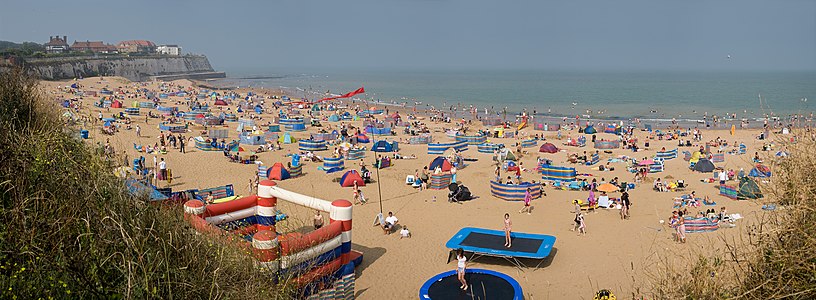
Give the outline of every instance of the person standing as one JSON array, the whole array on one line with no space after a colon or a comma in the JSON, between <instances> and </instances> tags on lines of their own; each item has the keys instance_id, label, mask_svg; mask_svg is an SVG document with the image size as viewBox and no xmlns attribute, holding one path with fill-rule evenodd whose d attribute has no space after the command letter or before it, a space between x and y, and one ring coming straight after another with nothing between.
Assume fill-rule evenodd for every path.
<instances>
[{"instance_id":1,"label":"person standing","mask_svg":"<svg viewBox=\"0 0 816 300\"><path fill-rule=\"evenodd\" d=\"M185 153L185 142L184 138L180 135L179 138L179 148L181 153Z\"/></svg>"},{"instance_id":2,"label":"person standing","mask_svg":"<svg viewBox=\"0 0 816 300\"><path fill-rule=\"evenodd\" d=\"M628 191L624 191L621 196L621 209L620 213L621 215L621 219L628 219L629 217L629 210L631 203L629 197Z\"/></svg>"},{"instance_id":3,"label":"person standing","mask_svg":"<svg viewBox=\"0 0 816 300\"><path fill-rule=\"evenodd\" d=\"M681 243L685 243L686 241L686 235L685 222L684 213L681 211L679 211L678 214L677 233L678 239Z\"/></svg>"},{"instance_id":4,"label":"person standing","mask_svg":"<svg viewBox=\"0 0 816 300\"><path fill-rule=\"evenodd\" d=\"M167 180L167 168L166 163L164 160L164 158L161 158L161 162L160 160L159 165L160 176L159 180Z\"/></svg>"},{"instance_id":5,"label":"person standing","mask_svg":"<svg viewBox=\"0 0 816 300\"><path fill-rule=\"evenodd\" d=\"M504 226L505 236L506 240L505 247L510 248L512 247L511 230L512 224L509 213L506 213L504 217Z\"/></svg>"},{"instance_id":6,"label":"person standing","mask_svg":"<svg viewBox=\"0 0 816 300\"><path fill-rule=\"evenodd\" d=\"M457 278L461 284L460 289L467 291L468 286L467 282L465 279L466 267L467 263L467 258L465 257L463 249L459 248L457 251Z\"/></svg>"},{"instance_id":7,"label":"person standing","mask_svg":"<svg viewBox=\"0 0 816 300\"><path fill-rule=\"evenodd\" d=\"M141 127L137 124L136 123L135 129L136 135L137 137L141 137Z\"/></svg>"},{"instance_id":8,"label":"person standing","mask_svg":"<svg viewBox=\"0 0 816 300\"><path fill-rule=\"evenodd\" d=\"M523 208L518 212L522 214L525 210L529 216L531 213L531 200L532 202L531 188L528 187L525 192L524 200L524 204Z\"/></svg>"}]
</instances>

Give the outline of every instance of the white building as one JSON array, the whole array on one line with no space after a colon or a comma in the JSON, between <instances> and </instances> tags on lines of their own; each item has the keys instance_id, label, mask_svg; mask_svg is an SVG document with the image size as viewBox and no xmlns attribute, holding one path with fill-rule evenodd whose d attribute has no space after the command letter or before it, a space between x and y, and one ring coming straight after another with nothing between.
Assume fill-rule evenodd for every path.
<instances>
[{"instance_id":1,"label":"white building","mask_svg":"<svg viewBox=\"0 0 816 300\"><path fill-rule=\"evenodd\" d=\"M178 56L182 54L182 49L180 46L176 45L160 45L155 49L158 54Z\"/></svg>"}]
</instances>

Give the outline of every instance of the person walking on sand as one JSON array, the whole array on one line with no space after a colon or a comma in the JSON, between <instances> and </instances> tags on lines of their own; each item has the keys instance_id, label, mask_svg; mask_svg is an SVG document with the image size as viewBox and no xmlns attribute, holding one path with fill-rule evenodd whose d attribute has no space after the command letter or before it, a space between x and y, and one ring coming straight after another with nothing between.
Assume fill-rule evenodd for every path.
<instances>
[{"instance_id":1,"label":"person walking on sand","mask_svg":"<svg viewBox=\"0 0 816 300\"><path fill-rule=\"evenodd\" d=\"M579 232L578 234L579 236L587 234L586 233L586 228L584 219L584 215L581 213L579 213L576 217L576 223L580 224L578 228Z\"/></svg>"},{"instance_id":2,"label":"person walking on sand","mask_svg":"<svg viewBox=\"0 0 816 300\"><path fill-rule=\"evenodd\" d=\"M465 279L466 267L467 263L467 259L462 248L458 248L457 251L457 278L461 284L460 289L467 291L468 286L467 282Z\"/></svg>"},{"instance_id":3,"label":"person walking on sand","mask_svg":"<svg viewBox=\"0 0 816 300\"><path fill-rule=\"evenodd\" d=\"M622 221L623 219L627 219L629 218L629 214L630 202L629 195L627 191L624 191L621 196L620 201L621 199L621 208L620 212Z\"/></svg>"},{"instance_id":4,"label":"person walking on sand","mask_svg":"<svg viewBox=\"0 0 816 300\"><path fill-rule=\"evenodd\" d=\"M512 222L511 222L509 213L505 213L504 220L504 224L505 238L506 242L504 246L511 249L512 245L511 232Z\"/></svg>"},{"instance_id":5,"label":"person walking on sand","mask_svg":"<svg viewBox=\"0 0 816 300\"><path fill-rule=\"evenodd\" d=\"M524 212L525 210L529 216L531 213L531 200L532 202L531 188L528 187L526 190L524 200L524 204L523 208L519 211L520 214Z\"/></svg>"},{"instance_id":6,"label":"person walking on sand","mask_svg":"<svg viewBox=\"0 0 816 300\"><path fill-rule=\"evenodd\" d=\"M678 211L678 216L677 231L678 239L681 243L685 243L686 241L686 236L685 221L684 214L681 210L679 213Z\"/></svg>"}]
</instances>

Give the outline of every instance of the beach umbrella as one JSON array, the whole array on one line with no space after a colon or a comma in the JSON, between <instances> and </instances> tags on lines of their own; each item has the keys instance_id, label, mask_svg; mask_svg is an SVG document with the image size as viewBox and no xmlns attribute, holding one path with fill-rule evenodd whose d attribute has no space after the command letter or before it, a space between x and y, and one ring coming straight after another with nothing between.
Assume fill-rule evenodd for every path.
<instances>
[{"instance_id":1,"label":"beach umbrella","mask_svg":"<svg viewBox=\"0 0 816 300\"><path fill-rule=\"evenodd\" d=\"M641 161L639 163L640 166L644 166L651 165L655 163L654 160L648 159Z\"/></svg>"},{"instance_id":2,"label":"beach umbrella","mask_svg":"<svg viewBox=\"0 0 816 300\"><path fill-rule=\"evenodd\" d=\"M608 183L606 183L599 185L597 188L598 191L607 192L614 192L619 190L620 189L616 186L612 184Z\"/></svg>"}]
</instances>

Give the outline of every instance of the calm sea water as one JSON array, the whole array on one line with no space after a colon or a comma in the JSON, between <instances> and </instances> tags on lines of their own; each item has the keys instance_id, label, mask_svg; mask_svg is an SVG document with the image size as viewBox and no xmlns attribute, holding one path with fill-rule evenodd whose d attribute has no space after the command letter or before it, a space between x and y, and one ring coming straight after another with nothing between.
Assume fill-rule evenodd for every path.
<instances>
[{"instance_id":1,"label":"calm sea water","mask_svg":"<svg viewBox=\"0 0 816 300\"><path fill-rule=\"evenodd\" d=\"M228 78L217 82L223 85L275 88L284 87L320 92L344 93L365 86L367 92L364 98L390 102L410 102L419 101L439 107L459 103L498 110L507 106L509 111L518 112L525 108L529 111L535 109L541 114L572 116L589 114L594 118L662 118L699 119L706 113L710 116L736 112L738 118L755 118L771 112L776 115L809 114L816 108L808 103L816 100L816 72L557 72L535 71L412 71L283 72L258 79L237 79L250 74L233 73L237 78ZM301 93L297 96L313 99L319 96Z\"/></svg>"}]
</instances>

